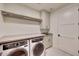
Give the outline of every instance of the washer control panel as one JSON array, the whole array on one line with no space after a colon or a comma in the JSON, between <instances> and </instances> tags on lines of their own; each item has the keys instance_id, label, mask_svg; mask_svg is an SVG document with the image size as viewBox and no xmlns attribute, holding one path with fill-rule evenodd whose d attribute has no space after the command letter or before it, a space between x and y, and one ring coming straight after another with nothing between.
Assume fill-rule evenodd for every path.
<instances>
[{"instance_id":1,"label":"washer control panel","mask_svg":"<svg viewBox=\"0 0 79 59\"><path fill-rule=\"evenodd\" d=\"M22 46L27 44L27 40L20 40L22 41L11 42L3 44L3 50L5 50L17 47Z\"/></svg>"}]
</instances>

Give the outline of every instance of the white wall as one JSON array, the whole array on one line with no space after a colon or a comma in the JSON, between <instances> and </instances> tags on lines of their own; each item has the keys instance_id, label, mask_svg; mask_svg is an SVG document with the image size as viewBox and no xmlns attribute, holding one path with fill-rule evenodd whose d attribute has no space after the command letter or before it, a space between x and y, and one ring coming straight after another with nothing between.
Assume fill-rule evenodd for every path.
<instances>
[{"instance_id":1,"label":"white wall","mask_svg":"<svg viewBox=\"0 0 79 59\"><path fill-rule=\"evenodd\" d=\"M6 33L4 34L9 35L22 34L39 34L40 32L40 26L39 22L32 21L20 19L8 17L4 17L5 28L6 30L5 29Z\"/></svg>"},{"instance_id":2,"label":"white wall","mask_svg":"<svg viewBox=\"0 0 79 59\"><path fill-rule=\"evenodd\" d=\"M1 10L0 13L0 24L4 23L3 22L3 17L1 13ZM0 10L4 9L3 8L3 4L0 3Z\"/></svg>"},{"instance_id":3,"label":"white wall","mask_svg":"<svg viewBox=\"0 0 79 59\"><path fill-rule=\"evenodd\" d=\"M3 3L0 3L0 10L4 9L3 8Z\"/></svg>"},{"instance_id":4,"label":"white wall","mask_svg":"<svg viewBox=\"0 0 79 59\"><path fill-rule=\"evenodd\" d=\"M26 21L14 18L2 17L1 12L0 15L0 24L1 22L0 27L0 36L6 35L10 35L23 34L27 34L40 33L40 24L36 22L31 21L27 21L26 19ZM13 3L8 4L10 3L3 3L5 4L0 4L0 10L2 10L14 13L23 15L35 18L40 19L40 12L29 8L19 4Z\"/></svg>"}]
</instances>

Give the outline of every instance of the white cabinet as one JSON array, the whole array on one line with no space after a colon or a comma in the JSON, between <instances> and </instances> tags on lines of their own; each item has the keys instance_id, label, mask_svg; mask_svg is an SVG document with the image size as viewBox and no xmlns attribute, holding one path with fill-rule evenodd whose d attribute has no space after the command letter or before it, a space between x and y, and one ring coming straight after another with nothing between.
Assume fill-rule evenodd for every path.
<instances>
[{"instance_id":1,"label":"white cabinet","mask_svg":"<svg viewBox=\"0 0 79 59\"><path fill-rule=\"evenodd\" d=\"M46 11L42 10L44 11L41 11L41 17L42 21L41 24L40 28L41 26L41 30L43 33L47 33L49 30L50 25L49 27L50 17L50 13Z\"/></svg>"},{"instance_id":2,"label":"white cabinet","mask_svg":"<svg viewBox=\"0 0 79 59\"><path fill-rule=\"evenodd\" d=\"M49 34L45 35L44 38L43 42L45 46L46 49L52 46L53 42L52 38L53 39L52 35L53 36L50 32Z\"/></svg>"}]
</instances>

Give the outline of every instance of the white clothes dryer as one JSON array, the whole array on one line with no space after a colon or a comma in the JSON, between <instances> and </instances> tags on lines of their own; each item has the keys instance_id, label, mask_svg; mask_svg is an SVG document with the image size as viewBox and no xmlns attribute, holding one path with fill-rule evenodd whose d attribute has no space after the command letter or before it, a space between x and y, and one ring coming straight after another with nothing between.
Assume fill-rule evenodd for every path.
<instances>
[{"instance_id":1,"label":"white clothes dryer","mask_svg":"<svg viewBox=\"0 0 79 59\"><path fill-rule=\"evenodd\" d=\"M39 36L41 37L37 37L30 40L30 56L44 56L45 54L45 50L43 42L43 36Z\"/></svg>"}]
</instances>

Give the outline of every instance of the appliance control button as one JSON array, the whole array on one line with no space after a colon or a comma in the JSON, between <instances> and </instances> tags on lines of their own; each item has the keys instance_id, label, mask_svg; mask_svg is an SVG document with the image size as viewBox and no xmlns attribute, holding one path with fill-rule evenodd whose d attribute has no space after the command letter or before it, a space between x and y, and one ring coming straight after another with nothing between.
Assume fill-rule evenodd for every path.
<instances>
[{"instance_id":1,"label":"appliance control button","mask_svg":"<svg viewBox=\"0 0 79 59\"><path fill-rule=\"evenodd\" d=\"M24 47L27 47L29 45L24 45Z\"/></svg>"}]
</instances>

